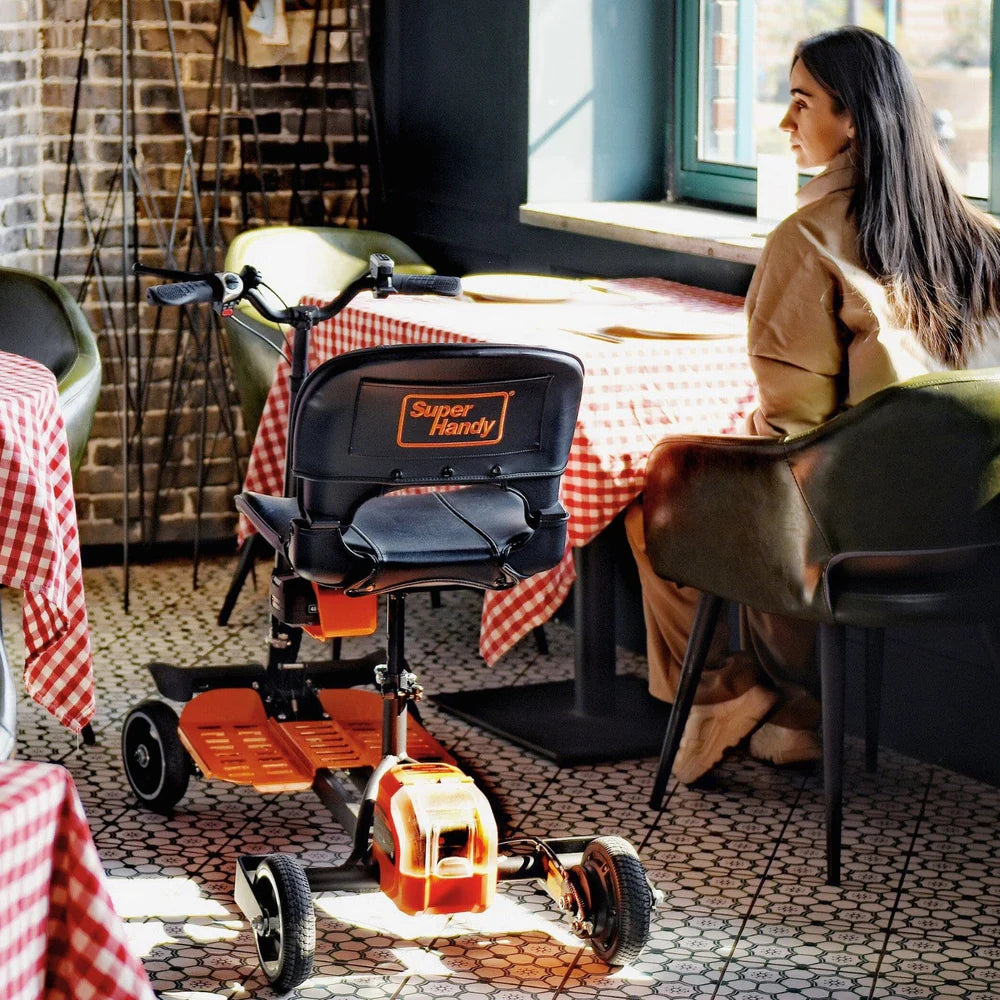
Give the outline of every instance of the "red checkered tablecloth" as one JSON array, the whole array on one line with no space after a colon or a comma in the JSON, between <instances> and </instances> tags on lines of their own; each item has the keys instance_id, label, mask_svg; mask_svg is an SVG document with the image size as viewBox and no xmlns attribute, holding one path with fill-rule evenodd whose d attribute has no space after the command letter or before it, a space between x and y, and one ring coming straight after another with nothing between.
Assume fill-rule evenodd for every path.
<instances>
[{"instance_id":1,"label":"red checkered tablecloth","mask_svg":"<svg viewBox=\"0 0 1000 1000\"><path fill-rule=\"evenodd\" d=\"M583 399L561 495L569 516L569 545L560 566L522 582L511 590L484 594L479 652L490 665L538 625L548 620L567 596L575 576L571 548L589 543L642 489L646 459L653 445L667 433L729 433L740 430L755 401L755 382L746 357L742 298L657 279L631 279L601 283L601 291L581 281L578 295L566 301L538 304L395 296L382 300L360 295L340 315L315 327L310 344L310 366L347 351L388 344L482 342L537 344L567 350L581 358L585 368ZM288 366L282 361L267 401L250 459L245 489L266 494L281 494L288 414ZM598 337L607 330L635 332L612 342ZM241 538L252 528L243 520ZM332 297L317 295L314 305ZM675 336L650 336L670 330Z\"/></svg>"},{"instance_id":2,"label":"red checkered tablecloth","mask_svg":"<svg viewBox=\"0 0 1000 1000\"><path fill-rule=\"evenodd\" d=\"M142 963L129 951L123 925L114 908L104 880L104 872L70 773L57 765L11 761L0 763L0 998L15 1000L154 1000Z\"/></svg>"},{"instance_id":3,"label":"red checkered tablecloth","mask_svg":"<svg viewBox=\"0 0 1000 1000\"><path fill-rule=\"evenodd\" d=\"M45 367L21 356L0 352L0 584L23 590L23 629L26 643L25 682L29 694L72 731L79 732L94 716L95 702L91 653L68 447L54 375Z\"/></svg>"}]
</instances>

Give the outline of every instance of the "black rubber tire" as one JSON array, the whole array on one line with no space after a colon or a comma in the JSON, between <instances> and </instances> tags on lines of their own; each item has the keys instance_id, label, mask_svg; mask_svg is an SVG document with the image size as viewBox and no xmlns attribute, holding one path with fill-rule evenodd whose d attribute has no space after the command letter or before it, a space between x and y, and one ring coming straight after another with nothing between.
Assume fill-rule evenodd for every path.
<instances>
[{"instance_id":1,"label":"black rubber tire","mask_svg":"<svg viewBox=\"0 0 1000 1000\"><path fill-rule=\"evenodd\" d=\"M178 716L170 706L163 702L153 699L140 703L128 713L122 726L121 746L124 769L130 785L141 805L160 813L167 815L186 793L192 768L191 758L178 737Z\"/></svg>"},{"instance_id":2,"label":"black rubber tire","mask_svg":"<svg viewBox=\"0 0 1000 1000\"><path fill-rule=\"evenodd\" d=\"M289 992L306 980L312 973L315 948L315 913L307 876L301 865L291 856L271 853L257 867L254 878L254 891L270 923L265 934L255 933L255 941L261 966L273 989L279 993Z\"/></svg>"},{"instance_id":3,"label":"black rubber tire","mask_svg":"<svg viewBox=\"0 0 1000 1000\"><path fill-rule=\"evenodd\" d=\"M592 841L585 847L580 866L584 877L585 917L594 927L588 939L595 954L610 966L626 965L638 958L648 942L652 907L652 896L645 871L636 853L629 842L619 837L602 837Z\"/></svg>"}]
</instances>

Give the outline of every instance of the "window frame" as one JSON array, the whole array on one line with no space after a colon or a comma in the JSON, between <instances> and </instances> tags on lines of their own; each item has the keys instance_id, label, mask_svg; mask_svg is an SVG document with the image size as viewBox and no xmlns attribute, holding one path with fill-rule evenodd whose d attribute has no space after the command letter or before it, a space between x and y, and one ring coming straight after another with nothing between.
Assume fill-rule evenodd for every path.
<instances>
[{"instance_id":1,"label":"window frame","mask_svg":"<svg viewBox=\"0 0 1000 1000\"><path fill-rule=\"evenodd\" d=\"M699 159L698 154L700 84L699 77L701 0L679 0L675 36L675 66L674 107L672 200L701 202L723 207L754 210L756 203L756 168ZM991 8L990 105L989 140L989 195L987 199L969 198L971 203L994 214L1000 214L1000 0L993 0ZM895 8L895 0L886 0L886 7Z\"/></svg>"}]
</instances>

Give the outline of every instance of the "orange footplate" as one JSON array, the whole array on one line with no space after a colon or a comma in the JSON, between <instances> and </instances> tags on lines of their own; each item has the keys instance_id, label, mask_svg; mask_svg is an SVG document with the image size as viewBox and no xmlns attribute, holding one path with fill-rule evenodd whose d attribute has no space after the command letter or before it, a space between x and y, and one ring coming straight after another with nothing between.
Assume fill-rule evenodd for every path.
<instances>
[{"instance_id":1,"label":"orange footplate","mask_svg":"<svg viewBox=\"0 0 1000 1000\"><path fill-rule=\"evenodd\" d=\"M186 704L180 715L179 736L204 775L237 784L252 785L261 792L299 791L311 788L317 769L341 770L364 766L375 767L381 759L382 697L378 693L348 689L324 690L318 694L329 719L281 722L268 716L256 690L225 688L199 693ZM437 760L453 763L453 757L410 716L407 729L408 754L420 760Z\"/></svg>"}]
</instances>

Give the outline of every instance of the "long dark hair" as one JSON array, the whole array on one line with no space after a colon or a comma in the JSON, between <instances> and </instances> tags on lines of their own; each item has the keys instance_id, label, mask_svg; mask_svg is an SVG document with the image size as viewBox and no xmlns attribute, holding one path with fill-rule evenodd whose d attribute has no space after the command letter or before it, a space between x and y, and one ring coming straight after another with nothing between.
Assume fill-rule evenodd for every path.
<instances>
[{"instance_id":1,"label":"long dark hair","mask_svg":"<svg viewBox=\"0 0 1000 1000\"><path fill-rule=\"evenodd\" d=\"M887 288L890 300L927 350L945 364L960 367L988 330L1000 328L1000 229L958 192L943 165L930 115L899 52L880 35L862 28L849 26L816 35L798 44L795 56L834 100L836 110L848 110L856 127L851 149L858 178L849 207L858 227L858 250L863 266Z\"/></svg>"}]
</instances>

